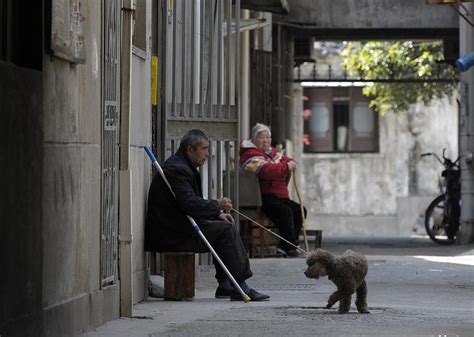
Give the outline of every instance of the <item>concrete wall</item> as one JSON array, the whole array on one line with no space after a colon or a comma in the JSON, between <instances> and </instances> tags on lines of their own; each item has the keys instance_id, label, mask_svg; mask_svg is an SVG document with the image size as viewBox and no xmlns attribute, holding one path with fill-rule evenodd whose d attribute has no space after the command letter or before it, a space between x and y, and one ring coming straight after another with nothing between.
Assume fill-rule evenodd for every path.
<instances>
[{"instance_id":1,"label":"concrete wall","mask_svg":"<svg viewBox=\"0 0 474 337\"><path fill-rule=\"evenodd\" d=\"M321 228L329 235L408 235L417 224L420 213L423 213L432 197L439 193L438 180L442 167L434 158L428 157L421 159L420 155L425 152L435 152L441 155L442 148L447 147L447 156L456 159L458 150L458 129L457 106L455 98L445 98L432 106L414 105L409 112L402 114L389 113L379 119L379 131L380 153L370 154L303 154L300 160L302 164L301 181L303 199L309 212L307 228Z\"/></svg>"},{"instance_id":2,"label":"concrete wall","mask_svg":"<svg viewBox=\"0 0 474 337\"><path fill-rule=\"evenodd\" d=\"M120 316L120 280L111 286L102 289L100 272L101 220L101 152L102 108L101 83L102 7L100 2L87 2L85 32L87 62L83 65L73 65L58 58L46 58L44 65L44 131L43 204L44 242L43 297L45 336L58 336L73 335L93 328ZM150 162L145 156L142 146L150 143L151 136L150 71L150 55L148 47L144 54L140 52L132 56L132 99L130 167L132 174L132 270L133 302L137 302L146 298L146 261L143 249L143 240L146 197L150 181ZM151 31L151 15L148 10L147 21L147 42Z\"/></svg>"},{"instance_id":3,"label":"concrete wall","mask_svg":"<svg viewBox=\"0 0 474 337\"><path fill-rule=\"evenodd\" d=\"M86 20L85 24L86 64L77 66L56 57L45 57L44 66L44 136L43 145L44 149L42 218L43 226L43 296L44 336L74 335L93 328L119 316L120 311L119 296L119 283L102 289L100 276L101 214L101 156L102 102L101 89L102 6L100 2L86 2Z\"/></svg>"},{"instance_id":4,"label":"concrete wall","mask_svg":"<svg viewBox=\"0 0 474 337\"><path fill-rule=\"evenodd\" d=\"M42 326L42 289L43 285L42 270L43 265L42 256L43 243L42 236L42 208L41 210L43 164L42 95L42 75L40 71L23 68L0 62L0 172L0 233L1 242L0 249L0 336L41 336Z\"/></svg>"},{"instance_id":5,"label":"concrete wall","mask_svg":"<svg viewBox=\"0 0 474 337\"><path fill-rule=\"evenodd\" d=\"M456 28L458 27L458 16L455 11L445 6L439 6L427 5L425 0L401 0L397 1L391 0L319 0L316 2L313 0L293 0L289 2L290 7L290 11L289 15L282 18L286 21L304 23L314 25L321 29L327 28L338 29L400 28Z\"/></svg>"},{"instance_id":6,"label":"concrete wall","mask_svg":"<svg viewBox=\"0 0 474 337\"><path fill-rule=\"evenodd\" d=\"M0 178L1 199L0 216L0 235L2 242L0 249L0 336L74 336L120 316L120 279L112 286L102 287L100 271L101 221L101 142L103 97L102 92L102 36L103 4L98 1L83 1L86 64L76 64L45 54L43 50L31 50L32 55L40 54L40 70L31 70L0 61L0 164L2 171ZM151 165L141 146L151 143L150 54L148 46L144 56L133 55L132 68L133 78L131 134L131 148L133 236L133 271L131 276L134 286L133 299L136 303L146 297L146 257L143 251L143 239L146 197L150 181ZM147 11L147 42L151 33L151 12ZM147 4L150 9L151 1L147 0Z\"/></svg>"}]
</instances>

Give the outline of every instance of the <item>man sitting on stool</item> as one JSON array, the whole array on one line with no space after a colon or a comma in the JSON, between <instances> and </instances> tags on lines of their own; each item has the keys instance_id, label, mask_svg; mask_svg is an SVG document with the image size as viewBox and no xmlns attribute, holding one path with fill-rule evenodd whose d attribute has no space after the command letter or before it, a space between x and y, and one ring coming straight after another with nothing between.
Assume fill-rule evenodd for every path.
<instances>
[{"instance_id":1,"label":"man sitting on stool","mask_svg":"<svg viewBox=\"0 0 474 337\"><path fill-rule=\"evenodd\" d=\"M145 228L145 251L152 252L185 252L204 253L209 252L208 248L193 228L186 215L191 216L200 227L202 232L242 289L253 301L267 300L271 297L258 292L248 286L245 281L252 276L245 249L231 215L223 212L232 208L231 199L224 197L216 200L203 198L200 172L196 169L203 165L209 156L209 141L207 135L200 130L195 129L188 132L182 139L178 151L165 162L162 168L177 198L172 195L161 176L156 174L150 187L148 199L148 210ZM215 298L230 298L234 300L242 300L241 294L234 289L226 274L219 264L213 259L216 270L216 278L219 284L215 294Z\"/></svg>"}]
</instances>

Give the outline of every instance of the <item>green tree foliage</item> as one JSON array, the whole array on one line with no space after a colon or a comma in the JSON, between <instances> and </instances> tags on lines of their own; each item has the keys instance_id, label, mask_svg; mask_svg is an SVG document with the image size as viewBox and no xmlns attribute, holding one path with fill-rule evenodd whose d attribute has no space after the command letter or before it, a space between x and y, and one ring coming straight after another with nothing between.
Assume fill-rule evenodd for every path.
<instances>
[{"instance_id":1,"label":"green tree foliage","mask_svg":"<svg viewBox=\"0 0 474 337\"><path fill-rule=\"evenodd\" d=\"M419 101L428 104L437 98L452 94L456 87L456 72L452 66L440 63L443 59L443 46L441 42L428 42L406 41L388 42L349 42L341 53L343 59L342 65L350 76L367 80L382 79L407 80L415 80L419 82L375 82L363 88L363 94L372 98L371 105L382 115L389 111L401 112L407 111L410 105ZM420 80L432 80L436 78L452 79L452 82L438 82L432 81L420 82Z\"/></svg>"}]
</instances>

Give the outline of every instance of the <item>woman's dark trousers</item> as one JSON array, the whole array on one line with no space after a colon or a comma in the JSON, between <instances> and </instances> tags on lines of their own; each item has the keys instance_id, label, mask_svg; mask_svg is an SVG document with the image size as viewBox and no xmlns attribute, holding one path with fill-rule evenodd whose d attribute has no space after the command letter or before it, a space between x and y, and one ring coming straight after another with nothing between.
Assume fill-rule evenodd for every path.
<instances>
[{"instance_id":1,"label":"woman's dark trousers","mask_svg":"<svg viewBox=\"0 0 474 337\"><path fill-rule=\"evenodd\" d=\"M271 194L264 194L262 197L262 209L265 214L273 223L279 231L281 236L293 244L297 246L299 239L299 235L303 223L303 219L301 215L301 205L287 198L281 199ZM286 251L293 250L296 248L281 239L278 247ZM304 209L305 217L307 213L306 209Z\"/></svg>"}]
</instances>

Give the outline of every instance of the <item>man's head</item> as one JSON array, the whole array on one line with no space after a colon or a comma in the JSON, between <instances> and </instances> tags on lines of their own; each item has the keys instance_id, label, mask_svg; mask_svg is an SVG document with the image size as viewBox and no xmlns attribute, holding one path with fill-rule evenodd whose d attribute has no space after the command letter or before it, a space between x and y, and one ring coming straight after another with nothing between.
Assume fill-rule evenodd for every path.
<instances>
[{"instance_id":1,"label":"man's head","mask_svg":"<svg viewBox=\"0 0 474 337\"><path fill-rule=\"evenodd\" d=\"M266 150L270 148L272 139L271 138L271 132L269 127L263 124L259 123L257 123L252 129L252 141L258 149L262 150Z\"/></svg>"},{"instance_id":2,"label":"man's head","mask_svg":"<svg viewBox=\"0 0 474 337\"><path fill-rule=\"evenodd\" d=\"M187 158L191 161L194 166L197 167L202 166L209 157L209 141L207 136L202 130L194 129L189 131L181 140L179 151L185 154Z\"/></svg>"}]
</instances>

